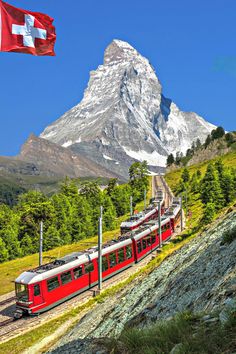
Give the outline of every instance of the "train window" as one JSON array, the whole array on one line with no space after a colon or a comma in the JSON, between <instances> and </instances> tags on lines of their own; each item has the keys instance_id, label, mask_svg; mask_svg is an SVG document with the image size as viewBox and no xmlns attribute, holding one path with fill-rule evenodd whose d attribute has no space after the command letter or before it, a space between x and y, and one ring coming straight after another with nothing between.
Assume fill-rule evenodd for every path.
<instances>
[{"instance_id":1,"label":"train window","mask_svg":"<svg viewBox=\"0 0 236 354\"><path fill-rule=\"evenodd\" d=\"M118 263L122 263L124 260L124 249L123 248L119 250L118 253Z\"/></svg>"},{"instance_id":2,"label":"train window","mask_svg":"<svg viewBox=\"0 0 236 354\"><path fill-rule=\"evenodd\" d=\"M63 285L68 283L72 281L72 279L71 272L69 271L67 272L66 272L62 274L61 275L61 281Z\"/></svg>"},{"instance_id":3,"label":"train window","mask_svg":"<svg viewBox=\"0 0 236 354\"><path fill-rule=\"evenodd\" d=\"M94 270L94 266L92 262L85 265L85 273L88 273L93 271Z\"/></svg>"},{"instance_id":4,"label":"train window","mask_svg":"<svg viewBox=\"0 0 236 354\"><path fill-rule=\"evenodd\" d=\"M108 261L106 256L103 256L102 259L102 271L106 271L108 268Z\"/></svg>"},{"instance_id":5,"label":"train window","mask_svg":"<svg viewBox=\"0 0 236 354\"><path fill-rule=\"evenodd\" d=\"M34 296L39 296L40 294L40 288L39 284L35 284L37 285L34 285Z\"/></svg>"},{"instance_id":6,"label":"train window","mask_svg":"<svg viewBox=\"0 0 236 354\"><path fill-rule=\"evenodd\" d=\"M128 259L132 258L132 247L130 246L126 246L126 259Z\"/></svg>"},{"instance_id":7,"label":"train window","mask_svg":"<svg viewBox=\"0 0 236 354\"><path fill-rule=\"evenodd\" d=\"M83 269L82 265L78 267L73 269L74 277L74 279L77 279L83 275Z\"/></svg>"},{"instance_id":8,"label":"train window","mask_svg":"<svg viewBox=\"0 0 236 354\"><path fill-rule=\"evenodd\" d=\"M23 301L28 301L28 290L26 285L18 283L16 283L15 286L17 299Z\"/></svg>"},{"instance_id":9,"label":"train window","mask_svg":"<svg viewBox=\"0 0 236 354\"><path fill-rule=\"evenodd\" d=\"M138 253L141 253L142 250L141 241L138 241L137 244Z\"/></svg>"},{"instance_id":10,"label":"train window","mask_svg":"<svg viewBox=\"0 0 236 354\"><path fill-rule=\"evenodd\" d=\"M116 266L117 262L116 261L116 252L112 252L114 253L110 253L109 256L110 267L112 268L112 267Z\"/></svg>"},{"instance_id":11,"label":"train window","mask_svg":"<svg viewBox=\"0 0 236 354\"><path fill-rule=\"evenodd\" d=\"M60 283L59 285L59 280L57 276L53 278L52 278L47 281L47 287L49 292L57 288L58 286L59 288Z\"/></svg>"},{"instance_id":12,"label":"train window","mask_svg":"<svg viewBox=\"0 0 236 354\"><path fill-rule=\"evenodd\" d=\"M147 238L147 246L150 247L151 245L151 238L149 238L151 237Z\"/></svg>"},{"instance_id":13,"label":"train window","mask_svg":"<svg viewBox=\"0 0 236 354\"><path fill-rule=\"evenodd\" d=\"M151 242L153 245L156 241L156 236L154 235L153 234L151 238Z\"/></svg>"},{"instance_id":14,"label":"train window","mask_svg":"<svg viewBox=\"0 0 236 354\"><path fill-rule=\"evenodd\" d=\"M146 240L144 239L142 239L142 246L143 250L146 249L147 245L146 244Z\"/></svg>"}]
</instances>

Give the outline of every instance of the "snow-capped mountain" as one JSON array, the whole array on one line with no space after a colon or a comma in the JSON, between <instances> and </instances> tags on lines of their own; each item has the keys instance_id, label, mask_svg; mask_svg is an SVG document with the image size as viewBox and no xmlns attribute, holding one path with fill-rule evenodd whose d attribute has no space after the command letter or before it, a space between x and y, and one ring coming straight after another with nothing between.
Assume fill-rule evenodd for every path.
<instances>
[{"instance_id":1,"label":"snow-capped mountain","mask_svg":"<svg viewBox=\"0 0 236 354\"><path fill-rule=\"evenodd\" d=\"M167 154L179 151L185 152L198 137L202 142L215 126L209 123L195 113L189 112L182 112L170 99L166 99L162 94L162 87L151 64L131 46L126 42L119 40L115 40L105 49L104 64L90 73L90 79L82 101L45 129L40 137L70 148L75 152L79 152L102 165L119 173L127 168L134 159L141 160L147 160L150 166L165 166Z\"/></svg>"}]
</instances>

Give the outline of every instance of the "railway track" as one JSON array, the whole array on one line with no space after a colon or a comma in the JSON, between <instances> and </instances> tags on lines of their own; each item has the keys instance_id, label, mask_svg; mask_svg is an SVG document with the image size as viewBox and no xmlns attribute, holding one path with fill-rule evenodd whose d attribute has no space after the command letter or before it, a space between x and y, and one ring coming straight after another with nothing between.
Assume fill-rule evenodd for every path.
<instances>
[{"instance_id":1,"label":"railway track","mask_svg":"<svg viewBox=\"0 0 236 354\"><path fill-rule=\"evenodd\" d=\"M71 310L79 305L84 303L91 298L96 287L90 289L52 309L35 317L24 317L14 321L13 317L7 319L1 322L0 323L0 343L4 342L23 333L25 333L40 325L49 321ZM123 281L136 271L140 269L148 263L153 257L156 251L152 251L154 252L148 255L148 256L138 263L127 269L126 271L119 273L113 277L107 280L103 284L103 288L104 290L118 283ZM14 312L15 308L13 308L11 316L13 316Z\"/></svg>"},{"instance_id":2,"label":"railway track","mask_svg":"<svg viewBox=\"0 0 236 354\"><path fill-rule=\"evenodd\" d=\"M0 302L1 311L0 312L0 320L3 319L0 323L0 342L6 341L23 333L25 333L36 327L53 319L61 315L66 312L71 310L79 305L84 303L91 298L96 287L94 287L52 309L35 317L24 317L18 320L13 320L13 314L16 308L11 303L15 300L15 296L12 296L1 301ZM103 283L103 289L107 289L113 285L126 279L132 274L147 264L153 257L156 251L153 252L143 259L143 260L124 271L114 276L110 279ZM169 204L172 197L166 189L164 179L160 176L153 176L153 191L155 194L158 189L162 189L165 193L165 198L168 198L168 202Z\"/></svg>"},{"instance_id":3,"label":"railway track","mask_svg":"<svg viewBox=\"0 0 236 354\"><path fill-rule=\"evenodd\" d=\"M8 298L0 302L0 307L4 306L4 305L12 302L17 298L14 296L9 298Z\"/></svg>"}]
</instances>

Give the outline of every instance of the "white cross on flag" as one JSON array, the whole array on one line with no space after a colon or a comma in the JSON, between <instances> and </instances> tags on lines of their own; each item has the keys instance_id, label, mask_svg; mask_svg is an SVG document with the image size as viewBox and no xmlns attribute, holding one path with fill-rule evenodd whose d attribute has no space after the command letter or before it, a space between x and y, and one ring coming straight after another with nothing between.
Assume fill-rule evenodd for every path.
<instances>
[{"instance_id":1,"label":"white cross on flag","mask_svg":"<svg viewBox=\"0 0 236 354\"><path fill-rule=\"evenodd\" d=\"M17 52L38 55L46 55L53 56L55 55L54 46L56 38L55 29L53 25L53 19L47 15L40 13L23 10L12 6L0 0L0 51L7 52Z\"/></svg>"}]
</instances>

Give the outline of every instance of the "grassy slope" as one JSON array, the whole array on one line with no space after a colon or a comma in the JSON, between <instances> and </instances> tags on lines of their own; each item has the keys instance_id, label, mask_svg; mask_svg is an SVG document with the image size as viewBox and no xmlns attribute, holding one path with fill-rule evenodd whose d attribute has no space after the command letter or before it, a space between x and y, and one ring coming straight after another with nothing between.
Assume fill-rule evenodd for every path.
<instances>
[{"instance_id":1,"label":"grassy slope","mask_svg":"<svg viewBox=\"0 0 236 354\"><path fill-rule=\"evenodd\" d=\"M188 210L191 210L192 214L192 218L187 220L187 227L191 229L198 227L203 214L203 206L201 200L199 199L199 195L194 195L191 200L188 201ZM174 171L167 173L165 177L166 181L175 194L176 185L179 183L183 169L181 168ZM236 151L229 153L220 157L224 165L228 167L236 167ZM219 158L216 158L209 161L206 161L199 164L188 167L190 174L190 176L199 169L204 176L208 163L210 162L214 162ZM185 195L182 196L185 198Z\"/></svg>"},{"instance_id":2,"label":"grassy slope","mask_svg":"<svg viewBox=\"0 0 236 354\"><path fill-rule=\"evenodd\" d=\"M7 293L14 290L14 281L16 277L24 271L37 266L38 264L38 254L34 254L18 259L17 259L0 264L0 295ZM44 264L52 260L63 256L72 252L84 250L97 244L97 236L95 236L90 238L82 240L79 242L74 244L62 246L46 252L44 252L43 256ZM114 238L119 235L119 227L120 223L128 217L128 214L117 219L117 228L114 230L105 232L103 235L103 243ZM142 210L144 206L144 202L140 202L135 209ZM151 186L150 188L147 196L148 200L151 196ZM151 185L151 178L150 180L150 185Z\"/></svg>"}]
</instances>

